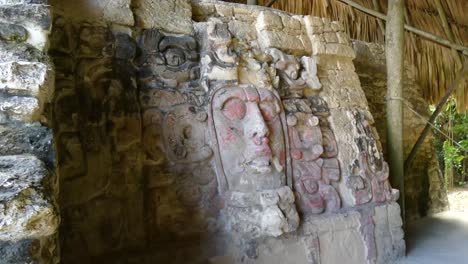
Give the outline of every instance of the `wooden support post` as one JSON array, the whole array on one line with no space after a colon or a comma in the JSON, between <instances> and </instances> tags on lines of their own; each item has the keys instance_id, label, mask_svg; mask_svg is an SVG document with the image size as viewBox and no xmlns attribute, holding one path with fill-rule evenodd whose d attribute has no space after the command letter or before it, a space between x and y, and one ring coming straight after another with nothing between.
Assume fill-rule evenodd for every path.
<instances>
[{"instance_id":1,"label":"wooden support post","mask_svg":"<svg viewBox=\"0 0 468 264\"><path fill-rule=\"evenodd\" d=\"M403 129L403 111L402 98L404 71L404 11L405 9L404 0L388 0L388 7L385 48L386 55L387 75L387 102L386 106L387 124L387 150L392 186L400 190L400 202L403 221L405 220L405 200L404 177Z\"/></svg>"}]
</instances>

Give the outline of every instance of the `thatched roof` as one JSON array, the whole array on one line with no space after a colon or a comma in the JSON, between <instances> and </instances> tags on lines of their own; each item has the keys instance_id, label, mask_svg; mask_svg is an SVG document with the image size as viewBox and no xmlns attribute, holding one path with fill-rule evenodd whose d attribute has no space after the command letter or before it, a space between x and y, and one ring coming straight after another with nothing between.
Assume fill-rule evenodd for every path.
<instances>
[{"instance_id":1,"label":"thatched roof","mask_svg":"<svg viewBox=\"0 0 468 264\"><path fill-rule=\"evenodd\" d=\"M440 99L452 83L462 66L462 61L468 58L460 53L444 46L440 45L407 32L406 37L406 57L418 70L418 79L423 89L423 95L429 102L437 104ZM468 0L406 0L407 14L407 24L435 35L449 39L453 37L454 42L468 47L468 7ZM368 42L384 43L384 33L379 26L378 19L357 10L337 0L277 0L272 7L278 9L297 14L325 17L341 21L352 38ZM459 111L468 111L468 81L466 81L456 89L454 96L457 101ZM438 11L436 1L440 1L451 32L445 33L442 21ZM372 0L353 0L363 6L376 10ZM387 0L373 0L380 5L381 13L387 14ZM258 5L265 5L271 0L258 0ZM233 2L247 2L240 0L234 0Z\"/></svg>"}]
</instances>

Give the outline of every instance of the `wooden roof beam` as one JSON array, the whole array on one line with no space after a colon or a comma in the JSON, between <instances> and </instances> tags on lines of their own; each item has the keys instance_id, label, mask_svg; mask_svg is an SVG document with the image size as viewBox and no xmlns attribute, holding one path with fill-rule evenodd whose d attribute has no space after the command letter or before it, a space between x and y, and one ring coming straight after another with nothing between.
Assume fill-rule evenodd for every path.
<instances>
[{"instance_id":1,"label":"wooden roof beam","mask_svg":"<svg viewBox=\"0 0 468 264\"><path fill-rule=\"evenodd\" d=\"M437 36L433 34L416 28L405 24L404 26L405 30L406 30L424 38L432 41L441 45L449 47L462 52L468 56L468 47L461 45L455 43L444 38ZM349 0L338 0L338 1L348 5L360 11L385 21L387 21L387 17L386 15L371 9L365 7L353 1Z\"/></svg>"}]
</instances>

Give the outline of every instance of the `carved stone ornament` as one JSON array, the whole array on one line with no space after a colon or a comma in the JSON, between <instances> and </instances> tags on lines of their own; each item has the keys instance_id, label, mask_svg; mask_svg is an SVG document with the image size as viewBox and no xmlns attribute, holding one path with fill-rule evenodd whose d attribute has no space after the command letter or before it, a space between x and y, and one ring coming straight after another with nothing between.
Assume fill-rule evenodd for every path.
<instances>
[{"instance_id":1,"label":"carved stone ornament","mask_svg":"<svg viewBox=\"0 0 468 264\"><path fill-rule=\"evenodd\" d=\"M366 112L354 110L347 113L353 119L353 123L356 145L359 150L359 154L353 166L354 175L350 176L347 180L347 186L351 189L357 204L363 204L371 201L378 202L383 202L392 199L392 191L388 181L389 173L388 164L383 160L378 143L376 140L376 134L371 125L372 120Z\"/></svg>"},{"instance_id":2,"label":"carved stone ornament","mask_svg":"<svg viewBox=\"0 0 468 264\"><path fill-rule=\"evenodd\" d=\"M139 46L142 52L137 64L141 67L139 79L143 84L143 88L151 88L162 87L183 89L197 86L200 73L199 64L199 58L197 50L197 44L194 38L190 36L168 36L155 29L145 30L139 38Z\"/></svg>"},{"instance_id":3,"label":"carved stone ornament","mask_svg":"<svg viewBox=\"0 0 468 264\"><path fill-rule=\"evenodd\" d=\"M255 236L271 235L276 236L294 230L298 224L298 217L294 207L294 197L291 190L287 185L287 172L286 167L287 151L287 139L285 135L285 120L281 102L274 91L263 89L259 89L249 85L230 87L222 87L214 92L210 104L211 125L213 136L216 140L216 166L219 188L226 198L227 211L231 225L236 231ZM268 222L263 218L268 214Z\"/></svg>"},{"instance_id":4,"label":"carved stone ornament","mask_svg":"<svg viewBox=\"0 0 468 264\"><path fill-rule=\"evenodd\" d=\"M320 126L320 119L313 114L307 99L291 99L284 101L285 107L288 113L287 120L290 143L290 149L292 161L292 170L294 189L296 196L296 203L300 211L305 214L319 214L326 210L335 211L341 207L341 200L336 190L330 183L339 181L340 177L340 169L338 160L333 158L337 151L336 144L333 134L329 128ZM322 129L327 134L324 138Z\"/></svg>"}]
</instances>

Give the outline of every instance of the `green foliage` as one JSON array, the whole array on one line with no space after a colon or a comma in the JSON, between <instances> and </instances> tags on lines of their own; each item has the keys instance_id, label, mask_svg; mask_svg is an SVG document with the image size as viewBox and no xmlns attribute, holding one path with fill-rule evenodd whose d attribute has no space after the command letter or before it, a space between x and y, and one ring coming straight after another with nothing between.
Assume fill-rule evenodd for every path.
<instances>
[{"instance_id":1,"label":"green foliage","mask_svg":"<svg viewBox=\"0 0 468 264\"><path fill-rule=\"evenodd\" d=\"M434 143L440 164L444 171L449 172L446 170L453 170L449 173L445 173L445 175L452 175L453 171L454 182L457 184L462 185L468 180L467 173L468 154L466 150L468 149L468 113L460 113L456 112L456 107L455 102L452 100L447 102L446 108L441 113L436 120L435 125L438 129L442 131L447 135L451 135L452 140L458 143L457 145L438 132L434 130L435 139Z\"/></svg>"}]
</instances>

